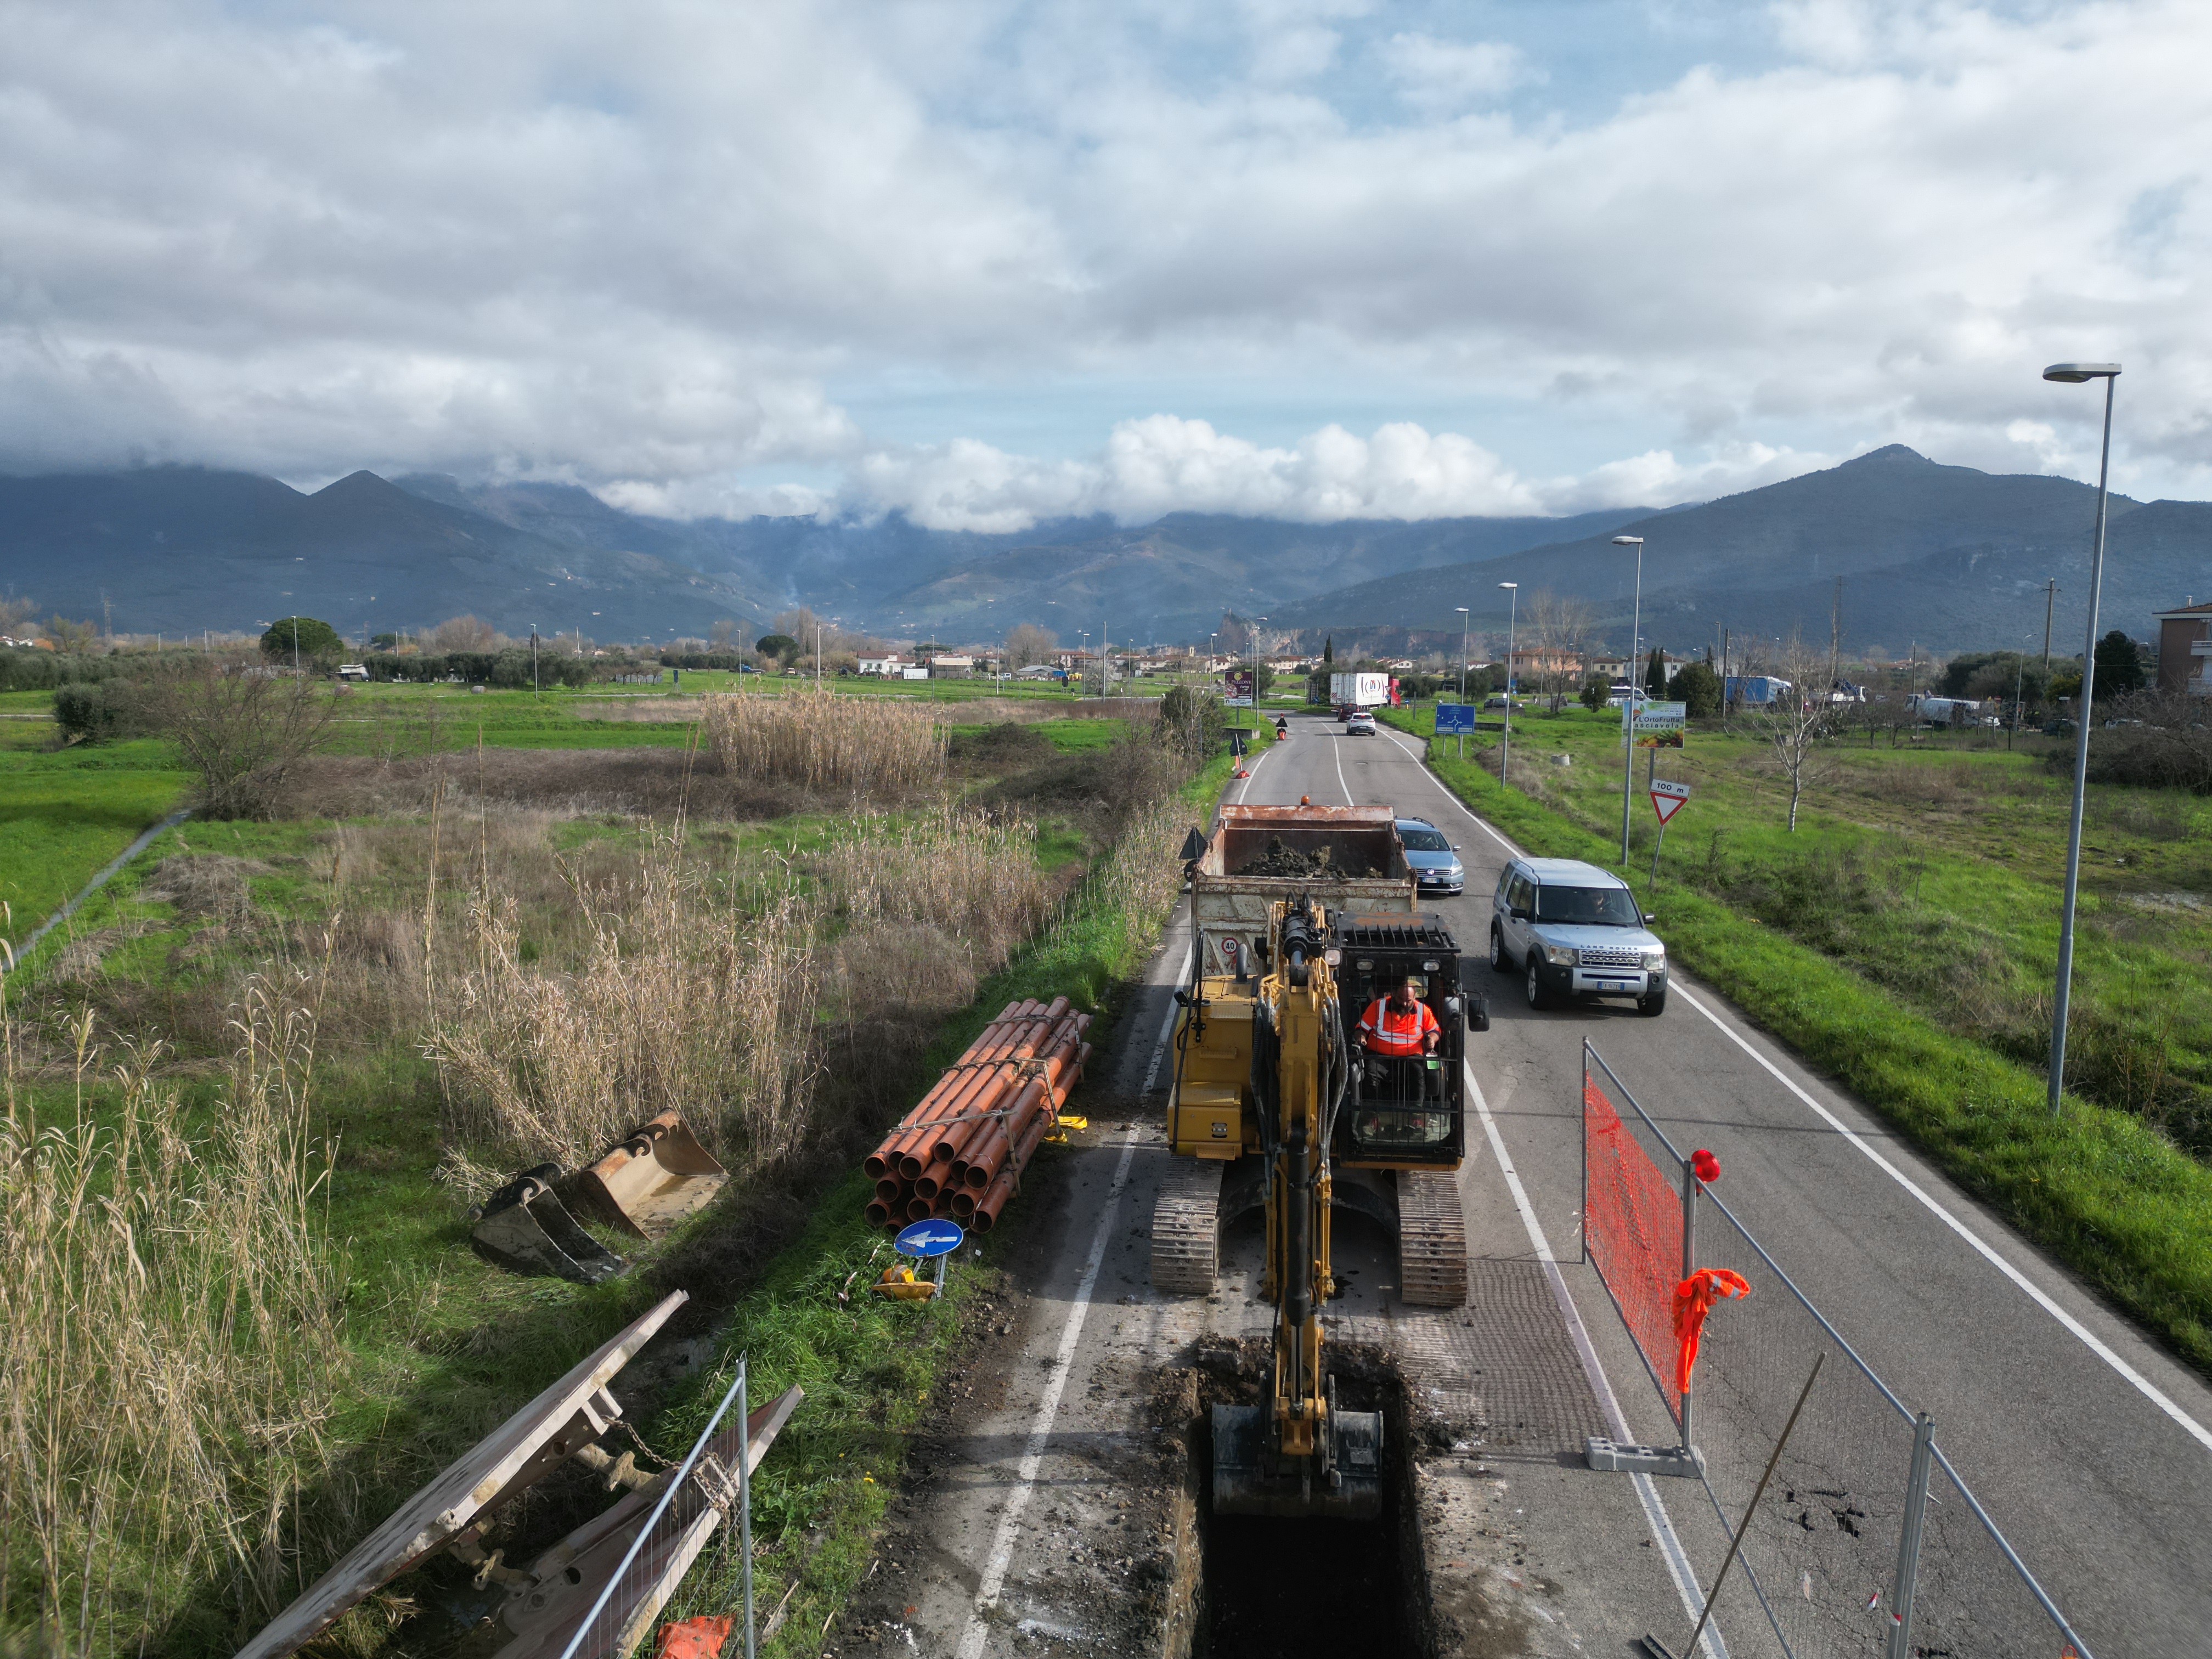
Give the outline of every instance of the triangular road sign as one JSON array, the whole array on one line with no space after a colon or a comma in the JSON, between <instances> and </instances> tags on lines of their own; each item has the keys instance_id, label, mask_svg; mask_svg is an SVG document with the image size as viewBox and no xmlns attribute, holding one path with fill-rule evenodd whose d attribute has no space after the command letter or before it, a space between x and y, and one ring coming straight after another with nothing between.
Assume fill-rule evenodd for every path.
<instances>
[{"instance_id":1,"label":"triangular road sign","mask_svg":"<svg viewBox=\"0 0 2212 1659\"><path fill-rule=\"evenodd\" d=\"M1655 781L1650 787L1650 795L1659 821L1663 826L1690 797L1692 788L1688 784L1663 781Z\"/></svg>"}]
</instances>

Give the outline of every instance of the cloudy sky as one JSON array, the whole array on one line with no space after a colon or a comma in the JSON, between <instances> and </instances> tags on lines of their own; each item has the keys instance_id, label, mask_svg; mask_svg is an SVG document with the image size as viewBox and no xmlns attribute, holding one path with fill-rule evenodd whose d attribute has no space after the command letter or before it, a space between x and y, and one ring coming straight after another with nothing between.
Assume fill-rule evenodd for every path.
<instances>
[{"instance_id":1,"label":"cloudy sky","mask_svg":"<svg viewBox=\"0 0 2212 1659\"><path fill-rule=\"evenodd\" d=\"M2136 495L2212 496L2212 213L2202 177L2212 149L2212 8L2200 0L1962 5L1868 0L1728 5L1701 0L1219 0L1029 4L917 0L471 0L465 4L36 1L0 10L0 465L16 471L174 459L254 468L309 486L359 467L577 480L621 504L678 513L904 510L927 525L1009 530L1065 512L1237 511L1303 519L1547 512L1710 497L1901 441L1947 462L2094 477L2096 391L2042 385L2040 367L2065 357L2124 361L2114 477Z\"/></svg>"}]
</instances>

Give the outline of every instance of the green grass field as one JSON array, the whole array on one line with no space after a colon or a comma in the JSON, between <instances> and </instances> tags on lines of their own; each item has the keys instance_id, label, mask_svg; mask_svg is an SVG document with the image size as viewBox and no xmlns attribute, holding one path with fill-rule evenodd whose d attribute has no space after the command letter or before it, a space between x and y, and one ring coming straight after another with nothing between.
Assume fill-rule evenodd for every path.
<instances>
[{"instance_id":1,"label":"green grass field","mask_svg":"<svg viewBox=\"0 0 2212 1659\"><path fill-rule=\"evenodd\" d=\"M52 752L14 740L0 750L0 900L8 906L13 922L0 926L0 937L18 938L27 933L146 829L176 807L189 784L165 745L148 739ZM52 727L23 723L41 744ZM0 725L0 738L16 739L15 721Z\"/></svg>"}]
</instances>

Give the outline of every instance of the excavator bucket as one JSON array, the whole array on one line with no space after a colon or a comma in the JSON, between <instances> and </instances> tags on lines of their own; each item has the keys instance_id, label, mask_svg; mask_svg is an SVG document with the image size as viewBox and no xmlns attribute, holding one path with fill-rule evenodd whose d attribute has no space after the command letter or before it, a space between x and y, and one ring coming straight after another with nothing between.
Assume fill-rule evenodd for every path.
<instances>
[{"instance_id":1,"label":"excavator bucket","mask_svg":"<svg viewBox=\"0 0 2212 1659\"><path fill-rule=\"evenodd\" d=\"M1280 1458L1273 1452L1270 1413L1267 1407L1215 1405L1212 1409L1212 1508L1215 1514L1257 1516L1297 1519L1323 1518L1361 1521L1375 1519L1382 1512L1382 1419L1379 1413L1334 1411L1329 1418L1334 1443L1333 1467L1324 1469L1320 1458Z\"/></svg>"},{"instance_id":2,"label":"excavator bucket","mask_svg":"<svg viewBox=\"0 0 2212 1659\"><path fill-rule=\"evenodd\" d=\"M711 1200L728 1179L726 1170L705 1150L673 1109L662 1111L592 1164L577 1173L571 1188L575 1203L594 1219L644 1239L658 1238Z\"/></svg>"},{"instance_id":3,"label":"excavator bucket","mask_svg":"<svg viewBox=\"0 0 2212 1659\"><path fill-rule=\"evenodd\" d=\"M580 1284L597 1283L623 1273L627 1263L594 1240L565 1208L554 1188L561 1172L558 1164L548 1163L521 1173L490 1196L473 1231L472 1244L477 1254L495 1265L520 1274L560 1277Z\"/></svg>"}]
</instances>

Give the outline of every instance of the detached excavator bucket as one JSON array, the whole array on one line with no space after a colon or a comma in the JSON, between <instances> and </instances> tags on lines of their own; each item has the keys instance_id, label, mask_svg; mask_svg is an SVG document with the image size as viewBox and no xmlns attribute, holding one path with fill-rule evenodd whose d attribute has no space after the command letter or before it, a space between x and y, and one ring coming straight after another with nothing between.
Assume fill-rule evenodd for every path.
<instances>
[{"instance_id":1,"label":"detached excavator bucket","mask_svg":"<svg viewBox=\"0 0 2212 1659\"><path fill-rule=\"evenodd\" d=\"M1379 1413L1334 1411L1330 1419L1334 1443L1334 1468L1325 1471L1319 1458L1279 1458L1272 1451L1272 1425L1267 1407L1215 1405L1212 1409L1212 1508L1215 1514L1370 1521L1382 1512L1382 1419Z\"/></svg>"},{"instance_id":2,"label":"detached excavator bucket","mask_svg":"<svg viewBox=\"0 0 2212 1659\"><path fill-rule=\"evenodd\" d=\"M476 1253L495 1265L520 1274L557 1276L577 1283L593 1284L623 1273L627 1264L593 1239L564 1207L553 1186L562 1173L557 1164L548 1163L523 1172L489 1198L471 1237Z\"/></svg>"},{"instance_id":3,"label":"detached excavator bucket","mask_svg":"<svg viewBox=\"0 0 2212 1659\"><path fill-rule=\"evenodd\" d=\"M673 1109L660 1113L592 1164L577 1173L571 1190L579 1206L597 1220L643 1239L659 1237L712 1200L728 1179L726 1170L705 1150Z\"/></svg>"}]
</instances>

